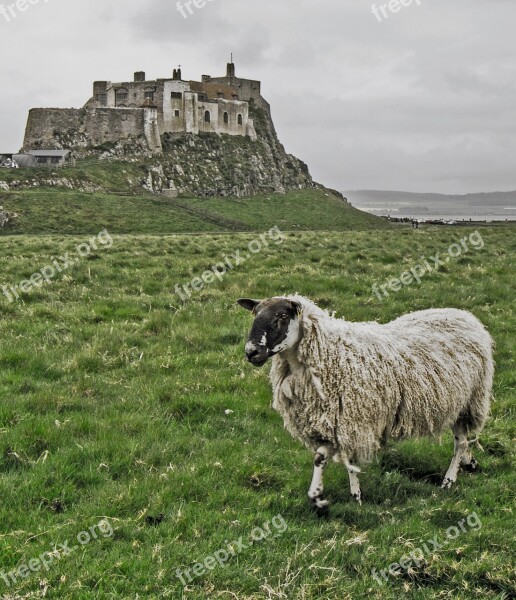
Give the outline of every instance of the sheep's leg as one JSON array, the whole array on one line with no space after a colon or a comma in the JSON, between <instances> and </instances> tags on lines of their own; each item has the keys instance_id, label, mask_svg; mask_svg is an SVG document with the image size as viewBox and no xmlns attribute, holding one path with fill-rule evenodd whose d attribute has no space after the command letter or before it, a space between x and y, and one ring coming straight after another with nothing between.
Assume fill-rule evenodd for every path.
<instances>
[{"instance_id":1,"label":"sheep's leg","mask_svg":"<svg viewBox=\"0 0 516 600\"><path fill-rule=\"evenodd\" d=\"M479 469L479 465L476 459L474 458L470 448L472 444L478 443L477 439L472 441L468 441L468 447L463 453L461 460L461 465L466 471L473 472L477 471Z\"/></svg>"},{"instance_id":2,"label":"sheep's leg","mask_svg":"<svg viewBox=\"0 0 516 600\"><path fill-rule=\"evenodd\" d=\"M463 453L461 461L461 465L466 471L473 472L477 471L479 469L479 465L477 461L473 456L471 449L472 445L476 444L482 449L478 441L478 438L468 441L468 447Z\"/></svg>"},{"instance_id":3,"label":"sheep's leg","mask_svg":"<svg viewBox=\"0 0 516 600\"><path fill-rule=\"evenodd\" d=\"M477 460L473 456L471 451L468 446L468 450L464 454L461 460L461 465L465 470L470 472L474 472L479 470L479 465ZM468 441L468 445L470 446L475 443L478 443L478 440Z\"/></svg>"},{"instance_id":4,"label":"sheep's leg","mask_svg":"<svg viewBox=\"0 0 516 600\"><path fill-rule=\"evenodd\" d=\"M449 489L456 482L459 469L461 464L465 464L464 461L468 464L470 464L472 460L466 433L462 427L456 425L452 428L454 433L454 453L449 467L442 484L442 489Z\"/></svg>"},{"instance_id":5,"label":"sheep's leg","mask_svg":"<svg viewBox=\"0 0 516 600\"><path fill-rule=\"evenodd\" d=\"M328 510L329 502L323 498L324 485L323 484L323 473L331 454L329 448L325 446L320 446L316 452L314 460L314 468L312 480L308 494L312 506L319 512L323 513Z\"/></svg>"},{"instance_id":6,"label":"sheep's leg","mask_svg":"<svg viewBox=\"0 0 516 600\"><path fill-rule=\"evenodd\" d=\"M348 472L350 484L350 489L352 497L361 505L362 504L361 497L361 492L358 475L360 471L357 467L355 467L348 462L346 466Z\"/></svg>"}]
</instances>

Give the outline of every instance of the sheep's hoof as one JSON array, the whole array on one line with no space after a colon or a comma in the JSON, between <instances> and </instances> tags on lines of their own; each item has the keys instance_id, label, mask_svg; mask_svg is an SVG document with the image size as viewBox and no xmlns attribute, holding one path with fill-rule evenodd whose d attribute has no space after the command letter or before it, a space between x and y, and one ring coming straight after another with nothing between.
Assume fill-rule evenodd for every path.
<instances>
[{"instance_id":1,"label":"sheep's hoof","mask_svg":"<svg viewBox=\"0 0 516 600\"><path fill-rule=\"evenodd\" d=\"M445 478L441 486L442 489L451 489L452 486L455 482L452 480L448 478Z\"/></svg>"},{"instance_id":2,"label":"sheep's hoof","mask_svg":"<svg viewBox=\"0 0 516 600\"><path fill-rule=\"evenodd\" d=\"M317 497L319 498L314 498L310 500L311 506L315 513L319 517L327 517L329 514L329 505L330 505L329 501L322 498L323 497Z\"/></svg>"},{"instance_id":3,"label":"sheep's hoof","mask_svg":"<svg viewBox=\"0 0 516 600\"><path fill-rule=\"evenodd\" d=\"M362 501L361 494L358 494L354 493L356 494L351 494L351 496L355 502L357 502L361 507L362 505Z\"/></svg>"},{"instance_id":4,"label":"sheep's hoof","mask_svg":"<svg viewBox=\"0 0 516 600\"><path fill-rule=\"evenodd\" d=\"M329 502L327 505L314 507L314 511L317 517L320 518L328 518L330 513Z\"/></svg>"},{"instance_id":5,"label":"sheep's hoof","mask_svg":"<svg viewBox=\"0 0 516 600\"><path fill-rule=\"evenodd\" d=\"M480 471L480 466L478 462L473 458L470 463L466 464L467 465L462 465L462 469L466 472L472 473Z\"/></svg>"}]
</instances>

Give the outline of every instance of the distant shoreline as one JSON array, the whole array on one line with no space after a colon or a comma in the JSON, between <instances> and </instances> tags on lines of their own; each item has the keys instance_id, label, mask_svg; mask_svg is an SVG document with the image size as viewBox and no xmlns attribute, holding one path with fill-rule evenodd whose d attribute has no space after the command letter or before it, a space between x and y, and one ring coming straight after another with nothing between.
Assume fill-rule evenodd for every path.
<instances>
[{"instance_id":1,"label":"distant shoreline","mask_svg":"<svg viewBox=\"0 0 516 600\"><path fill-rule=\"evenodd\" d=\"M377 209L369 210L363 207L353 205L355 208L376 216L384 218L390 217L394 219L410 219L422 221L456 221L460 223L473 223L498 222L502 223L507 222L516 222L516 215L458 215L426 214L422 215L406 214L395 212L381 211Z\"/></svg>"},{"instance_id":2,"label":"distant shoreline","mask_svg":"<svg viewBox=\"0 0 516 600\"><path fill-rule=\"evenodd\" d=\"M496 192L476 194L452 195L372 190L358 190L343 192L351 205L367 213L382 217L389 216L394 219L412 219L424 221L434 221L438 220L464 222L511 222L516 221L516 192Z\"/></svg>"}]
</instances>

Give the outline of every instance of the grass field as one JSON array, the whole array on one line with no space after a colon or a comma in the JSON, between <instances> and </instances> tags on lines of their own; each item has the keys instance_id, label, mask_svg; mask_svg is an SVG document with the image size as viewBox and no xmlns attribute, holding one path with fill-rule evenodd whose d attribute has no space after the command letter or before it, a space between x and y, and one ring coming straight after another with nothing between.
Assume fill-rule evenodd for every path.
<instances>
[{"instance_id":1,"label":"grass field","mask_svg":"<svg viewBox=\"0 0 516 600\"><path fill-rule=\"evenodd\" d=\"M273 243L183 303L174 292L175 285L189 282L226 256L247 249L254 233L155 236L118 234L113 225L113 243L73 263L67 270L13 302L0 295L0 592L3 598L125 598L347 599L514 598L515 516L514 512L515 372L515 229L508 227L482 229L483 249L472 249L380 302L371 285L384 283L422 260L446 249L472 230L438 229L287 233L282 244ZM312 456L284 431L280 417L272 411L267 369L257 370L245 363L243 349L251 317L234 303L241 296L263 297L299 291L348 319L387 321L409 310L449 306L472 310L487 326L497 342L493 413L480 440L485 451L475 450L482 469L478 474L461 473L455 489L443 492L438 485L451 459L452 437L392 444L361 476L364 504L360 507L350 501L346 473L335 464L327 468L326 487L332 505L329 519L319 519L310 511L306 495L311 476ZM17 235L0 239L0 263L2 284L17 284L67 252L76 257L76 247L106 225L93 219L77 236ZM286 227L269 212L259 223L256 214L264 198L248 208L247 201L211 205L210 211L263 233L274 224L287 231L297 224L308 230L311 217L302 210ZM479 520L416 565L380 585L371 575L434 539L444 542L450 529L475 512ZM190 580L185 570L215 554L223 565L207 561L211 567ZM37 193L11 201L20 209L34 210ZM172 206L162 213L163 231L173 231ZM42 555L49 564L35 572L23 567ZM19 233L36 232L38 225L22 219ZM136 226L136 204L120 215ZM72 214L66 215L67 231L78 233ZM21 568L24 576L9 579L9 572ZM143 208L141 222L150 223L150 212ZM110 526L99 533L98 523L105 518ZM227 558L220 552L237 540ZM190 208L203 208L202 201L191 201ZM53 228L54 216L50 215L45 226ZM52 213L60 208L58 193Z\"/></svg>"}]
</instances>

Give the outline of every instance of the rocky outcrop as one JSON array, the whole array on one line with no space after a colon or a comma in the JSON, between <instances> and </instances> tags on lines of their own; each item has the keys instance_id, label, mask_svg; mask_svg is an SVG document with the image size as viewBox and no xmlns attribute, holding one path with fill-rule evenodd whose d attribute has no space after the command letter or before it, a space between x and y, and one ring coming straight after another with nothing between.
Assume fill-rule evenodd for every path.
<instances>
[{"instance_id":1,"label":"rocky outcrop","mask_svg":"<svg viewBox=\"0 0 516 600\"><path fill-rule=\"evenodd\" d=\"M103 187L92 181L64 177L60 177L56 174L48 175L43 175L39 174L32 176L28 176L11 181L8 183L4 181L0 181L0 190L7 191L44 187L54 187L65 188L79 192L92 193L106 191ZM30 170L24 170L25 174L29 175Z\"/></svg>"},{"instance_id":2,"label":"rocky outcrop","mask_svg":"<svg viewBox=\"0 0 516 600\"><path fill-rule=\"evenodd\" d=\"M264 193L284 193L288 190L315 187L306 164L295 157L287 153L279 141L270 115L265 110L253 108L250 113L254 119L257 136L256 142L244 137L208 134L193 135L187 134L164 134L162 142L164 155L153 161L145 187L151 191L158 194L172 186L181 194L187 194L201 197L222 197L227 196L246 197Z\"/></svg>"},{"instance_id":3,"label":"rocky outcrop","mask_svg":"<svg viewBox=\"0 0 516 600\"><path fill-rule=\"evenodd\" d=\"M10 222L14 220L14 219L18 217L18 214L9 212L5 210L1 205L0 208L0 229L2 229Z\"/></svg>"}]
</instances>

